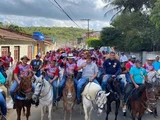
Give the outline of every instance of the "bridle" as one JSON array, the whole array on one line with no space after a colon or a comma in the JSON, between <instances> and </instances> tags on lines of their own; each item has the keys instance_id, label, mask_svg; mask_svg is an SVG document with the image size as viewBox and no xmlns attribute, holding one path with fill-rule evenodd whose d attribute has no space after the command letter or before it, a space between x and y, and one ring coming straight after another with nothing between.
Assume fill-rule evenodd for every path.
<instances>
[{"instance_id":1,"label":"bridle","mask_svg":"<svg viewBox=\"0 0 160 120\"><path fill-rule=\"evenodd\" d=\"M48 91L45 95L41 96L42 90L44 86L45 88L45 82L42 82L38 81L37 84L39 83L43 83L41 85L41 87L38 94L34 94L37 98L42 100L42 98L43 98L49 94L51 88L51 84ZM49 99L50 99L52 95L48 98ZM45 101L46 101L46 100L45 99Z\"/></svg>"}]
</instances>

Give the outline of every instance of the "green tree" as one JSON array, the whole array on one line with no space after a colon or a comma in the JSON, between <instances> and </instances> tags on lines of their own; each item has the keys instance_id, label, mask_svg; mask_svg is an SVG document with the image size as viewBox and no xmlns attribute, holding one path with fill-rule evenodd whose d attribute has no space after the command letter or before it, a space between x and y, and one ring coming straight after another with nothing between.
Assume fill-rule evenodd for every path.
<instances>
[{"instance_id":1,"label":"green tree","mask_svg":"<svg viewBox=\"0 0 160 120\"><path fill-rule=\"evenodd\" d=\"M114 17L115 19L115 15L116 17L119 13L138 12L142 11L144 8L144 7L148 9L149 8L153 8L154 4L156 0L113 0L110 2L107 1L111 1L109 0L103 0L109 3L104 7L106 8L110 6L112 6L110 10L109 10L105 13L105 17L108 13L112 12L116 12L115 13L112 18L112 21Z\"/></svg>"},{"instance_id":2,"label":"green tree","mask_svg":"<svg viewBox=\"0 0 160 120\"><path fill-rule=\"evenodd\" d=\"M89 47L94 47L96 49L102 46L102 44L99 38L89 38L87 41L87 43Z\"/></svg>"},{"instance_id":3,"label":"green tree","mask_svg":"<svg viewBox=\"0 0 160 120\"><path fill-rule=\"evenodd\" d=\"M158 1L155 3L155 5L151 11L151 15L150 19L153 24L155 24L156 28L160 28L160 0L156 0Z\"/></svg>"}]
</instances>

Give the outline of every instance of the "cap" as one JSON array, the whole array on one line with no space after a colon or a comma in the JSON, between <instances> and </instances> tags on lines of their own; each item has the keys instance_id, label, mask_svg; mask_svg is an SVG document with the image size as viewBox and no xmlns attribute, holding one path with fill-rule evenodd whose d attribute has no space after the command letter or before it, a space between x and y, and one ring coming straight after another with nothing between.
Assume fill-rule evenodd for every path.
<instances>
[{"instance_id":1,"label":"cap","mask_svg":"<svg viewBox=\"0 0 160 120\"><path fill-rule=\"evenodd\" d=\"M135 55L131 55L130 57L131 59L135 59L137 57Z\"/></svg>"},{"instance_id":2,"label":"cap","mask_svg":"<svg viewBox=\"0 0 160 120\"><path fill-rule=\"evenodd\" d=\"M36 54L36 58L41 56L37 55Z\"/></svg>"},{"instance_id":3,"label":"cap","mask_svg":"<svg viewBox=\"0 0 160 120\"><path fill-rule=\"evenodd\" d=\"M140 60L136 60L135 63L142 63L142 61Z\"/></svg>"}]
</instances>

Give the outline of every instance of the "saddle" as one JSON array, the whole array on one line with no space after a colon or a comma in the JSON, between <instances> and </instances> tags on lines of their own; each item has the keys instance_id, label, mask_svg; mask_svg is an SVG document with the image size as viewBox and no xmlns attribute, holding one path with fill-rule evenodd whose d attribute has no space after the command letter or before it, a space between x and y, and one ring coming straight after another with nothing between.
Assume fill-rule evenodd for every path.
<instances>
[{"instance_id":1,"label":"saddle","mask_svg":"<svg viewBox=\"0 0 160 120\"><path fill-rule=\"evenodd\" d=\"M144 85L139 85L139 88L138 89L134 89L132 95L130 96L134 99L132 100L136 100L135 101L139 99L139 98L142 94L143 92L146 88L146 86Z\"/></svg>"}]
</instances>

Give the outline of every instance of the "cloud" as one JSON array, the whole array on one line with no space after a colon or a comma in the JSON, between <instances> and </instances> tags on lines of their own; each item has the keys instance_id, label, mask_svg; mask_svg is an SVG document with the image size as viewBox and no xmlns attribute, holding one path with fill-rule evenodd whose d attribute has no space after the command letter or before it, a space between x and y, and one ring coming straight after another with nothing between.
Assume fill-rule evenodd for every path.
<instances>
[{"instance_id":1,"label":"cloud","mask_svg":"<svg viewBox=\"0 0 160 120\"><path fill-rule=\"evenodd\" d=\"M6 21L8 21L8 23L16 24L22 26L71 26L75 26L62 11L57 8L59 7L55 4L54 0L0 0L0 18ZM104 14L105 12L103 9L104 5L105 5L102 0L57 0L57 1L64 9L76 22L78 24L81 26L85 25L86 26L84 22L80 21L80 19L87 18L91 19L91 29L102 29L99 27L104 27L104 25L109 24L109 21L110 17L104 18Z\"/></svg>"}]
</instances>

